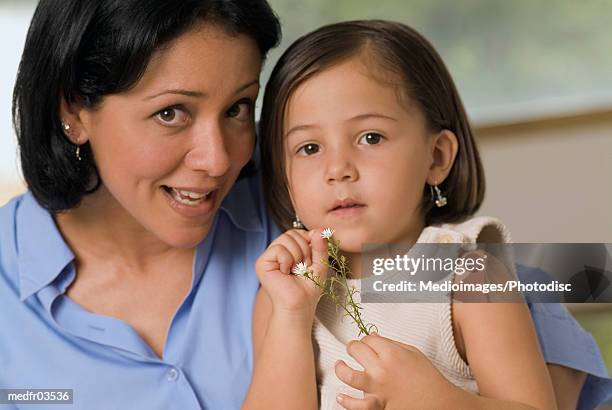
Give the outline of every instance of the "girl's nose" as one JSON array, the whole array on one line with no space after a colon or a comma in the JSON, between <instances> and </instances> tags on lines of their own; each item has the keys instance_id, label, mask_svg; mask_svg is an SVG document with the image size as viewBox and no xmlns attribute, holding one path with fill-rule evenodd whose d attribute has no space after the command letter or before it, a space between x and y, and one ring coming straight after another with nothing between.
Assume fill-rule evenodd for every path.
<instances>
[{"instance_id":1,"label":"girl's nose","mask_svg":"<svg viewBox=\"0 0 612 410\"><path fill-rule=\"evenodd\" d=\"M326 169L326 179L328 183L337 182L352 182L358 179L359 174L356 166L350 156L351 155L333 154L328 163Z\"/></svg>"},{"instance_id":2,"label":"girl's nose","mask_svg":"<svg viewBox=\"0 0 612 410\"><path fill-rule=\"evenodd\" d=\"M190 151L185 155L185 163L188 168L197 171L203 171L212 177L219 177L225 175L231 167L231 161L229 153L227 149L223 131L219 124L215 124L203 129L195 131L199 134L193 138L193 145Z\"/></svg>"}]
</instances>

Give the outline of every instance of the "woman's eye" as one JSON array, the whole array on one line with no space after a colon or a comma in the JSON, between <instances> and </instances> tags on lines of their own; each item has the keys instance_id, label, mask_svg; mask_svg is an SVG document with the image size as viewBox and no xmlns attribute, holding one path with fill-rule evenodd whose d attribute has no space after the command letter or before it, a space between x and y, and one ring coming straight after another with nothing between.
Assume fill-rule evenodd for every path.
<instances>
[{"instance_id":1,"label":"woman's eye","mask_svg":"<svg viewBox=\"0 0 612 410\"><path fill-rule=\"evenodd\" d=\"M381 135L382 134L372 132L368 132L368 133L362 135L359 140L358 144L374 145L380 143L380 141L385 138Z\"/></svg>"},{"instance_id":2,"label":"woman's eye","mask_svg":"<svg viewBox=\"0 0 612 410\"><path fill-rule=\"evenodd\" d=\"M184 125L188 120L188 116L186 112L181 109L174 107L169 107L162 110L156 113L155 116L159 123L165 126L174 127L178 127Z\"/></svg>"},{"instance_id":3,"label":"woman's eye","mask_svg":"<svg viewBox=\"0 0 612 410\"><path fill-rule=\"evenodd\" d=\"M320 145L311 143L303 146L297 151L297 153L303 156L307 156L312 155L318 152L319 152L319 146Z\"/></svg>"},{"instance_id":4,"label":"woman's eye","mask_svg":"<svg viewBox=\"0 0 612 410\"><path fill-rule=\"evenodd\" d=\"M238 102L231 107L227 112L227 116L230 118L234 118L240 120L249 120L252 118L253 106L253 101L246 99Z\"/></svg>"}]
</instances>

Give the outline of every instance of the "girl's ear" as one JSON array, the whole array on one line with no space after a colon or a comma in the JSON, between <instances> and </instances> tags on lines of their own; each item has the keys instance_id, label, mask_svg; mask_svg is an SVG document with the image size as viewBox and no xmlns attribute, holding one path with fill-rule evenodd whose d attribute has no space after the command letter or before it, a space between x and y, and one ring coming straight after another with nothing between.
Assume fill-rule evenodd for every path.
<instances>
[{"instance_id":1,"label":"girl's ear","mask_svg":"<svg viewBox=\"0 0 612 410\"><path fill-rule=\"evenodd\" d=\"M431 146L431 155L432 161L427 178L427 183L431 185L441 184L447 177L450 172L458 151L458 141L456 136L452 131L444 129L433 139Z\"/></svg>"},{"instance_id":2,"label":"girl's ear","mask_svg":"<svg viewBox=\"0 0 612 410\"><path fill-rule=\"evenodd\" d=\"M80 103L68 103L62 95L60 98L60 106L59 113L62 124L62 129L66 137L75 145L81 145L85 143L89 140L86 124L84 123L83 118L88 116L84 115L86 110Z\"/></svg>"}]
</instances>

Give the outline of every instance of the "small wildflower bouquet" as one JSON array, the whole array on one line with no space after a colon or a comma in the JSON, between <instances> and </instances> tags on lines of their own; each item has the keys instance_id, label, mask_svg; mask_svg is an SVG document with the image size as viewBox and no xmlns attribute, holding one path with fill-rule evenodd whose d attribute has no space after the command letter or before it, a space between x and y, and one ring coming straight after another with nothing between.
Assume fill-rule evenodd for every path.
<instances>
[{"instance_id":1,"label":"small wildflower bouquet","mask_svg":"<svg viewBox=\"0 0 612 410\"><path fill-rule=\"evenodd\" d=\"M333 271L325 281L321 281L319 277L303 262L297 264L292 271L295 275L305 278L311 281L322 290L322 297L328 296L336 306L336 308L344 311L345 316L349 316L357 326L359 331L358 336L364 335L368 335L374 331L378 331L377 327L372 324L366 324L362 321L360 310L363 309L360 302L356 302L354 297L359 291L353 286L349 286L347 280L350 273L347 260L345 256L339 254L339 242L332 237L334 232L331 228L325 228L321 235L327 242L328 259L321 262Z\"/></svg>"}]
</instances>

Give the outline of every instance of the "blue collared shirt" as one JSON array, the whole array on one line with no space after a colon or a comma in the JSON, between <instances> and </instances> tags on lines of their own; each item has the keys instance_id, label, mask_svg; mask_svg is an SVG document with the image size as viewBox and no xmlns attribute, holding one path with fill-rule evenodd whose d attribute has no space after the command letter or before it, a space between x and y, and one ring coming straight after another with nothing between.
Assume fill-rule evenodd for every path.
<instances>
[{"instance_id":1,"label":"blue collared shirt","mask_svg":"<svg viewBox=\"0 0 612 410\"><path fill-rule=\"evenodd\" d=\"M591 410L605 402L612 400L612 383L597 344L593 337L581 327L562 304L556 303L530 303L527 295L528 304L544 357L547 363L560 365L586 373L587 377L580 395L577 407L578 410ZM546 282L550 280L550 275L540 269L518 265L517 272L522 283L539 282Z\"/></svg>"},{"instance_id":2,"label":"blue collared shirt","mask_svg":"<svg viewBox=\"0 0 612 410\"><path fill-rule=\"evenodd\" d=\"M73 253L64 241L50 214L39 206L30 193L16 198L0 209L0 388L33 388L74 389L74 404L65 406L70 409L238 409L246 393L252 372L251 318L254 299L259 285L253 267L256 259L278 232L265 213L260 188L255 178L240 180L226 198L209 234L197 248L193 266L193 284L188 296L173 318L162 359L158 358L136 332L123 321L87 312L63 294L74 278ZM597 346L591 335L581 328L561 304L531 304L530 308L546 361L587 372L588 376L580 398L579 409L592 409L612 394L612 386ZM519 266L521 280L539 273Z\"/></svg>"},{"instance_id":3,"label":"blue collared shirt","mask_svg":"<svg viewBox=\"0 0 612 410\"><path fill-rule=\"evenodd\" d=\"M63 239L50 214L39 205L30 192L16 198L0 209L0 388L47 389L74 389L74 404L64 406L70 409L238 409L247 391L252 371L252 309L259 284L254 271L254 262L277 232L268 222L256 178L239 180L224 201L206 238L197 248L193 265L193 282L190 292L172 320L162 360L158 358L132 327L120 320L88 312L63 294L75 278L74 255ZM54 404L53 409L65 408Z\"/></svg>"}]
</instances>

